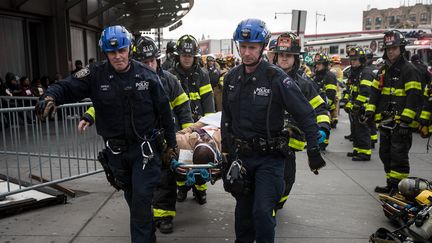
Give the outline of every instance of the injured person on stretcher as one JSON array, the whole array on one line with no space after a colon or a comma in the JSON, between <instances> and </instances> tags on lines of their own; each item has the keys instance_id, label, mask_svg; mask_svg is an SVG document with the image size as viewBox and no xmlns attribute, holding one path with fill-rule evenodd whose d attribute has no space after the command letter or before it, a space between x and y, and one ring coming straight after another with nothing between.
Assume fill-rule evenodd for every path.
<instances>
[{"instance_id":1,"label":"injured person on stretcher","mask_svg":"<svg viewBox=\"0 0 432 243\"><path fill-rule=\"evenodd\" d=\"M187 179L186 184L192 184L194 176L192 175L200 175L205 180L213 183L220 178L220 172L218 165L222 162L221 147L221 133L220 128L221 112L216 113L202 118L191 126L176 133L177 144L180 151L178 161L173 160L171 166L178 173L186 176Z\"/></svg>"}]
</instances>

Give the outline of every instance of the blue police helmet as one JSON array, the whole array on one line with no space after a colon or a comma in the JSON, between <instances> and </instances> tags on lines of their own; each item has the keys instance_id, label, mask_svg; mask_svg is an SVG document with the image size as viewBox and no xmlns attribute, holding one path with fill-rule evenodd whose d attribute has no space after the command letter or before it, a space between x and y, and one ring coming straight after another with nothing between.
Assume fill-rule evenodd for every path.
<instances>
[{"instance_id":1,"label":"blue police helmet","mask_svg":"<svg viewBox=\"0 0 432 243\"><path fill-rule=\"evenodd\" d=\"M118 25L114 25L116 26L110 26L104 29L102 33L99 41L99 45L103 53L104 52L109 52L114 51L128 47L131 47L133 39L132 35L125 27Z\"/></svg>"},{"instance_id":2,"label":"blue police helmet","mask_svg":"<svg viewBox=\"0 0 432 243\"><path fill-rule=\"evenodd\" d=\"M264 45L267 45L269 41L271 35L269 30L268 30L264 21L257 19L248 19L241 21L238 25L233 35L233 37L234 41L243 42L264 43Z\"/></svg>"}]
</instances>

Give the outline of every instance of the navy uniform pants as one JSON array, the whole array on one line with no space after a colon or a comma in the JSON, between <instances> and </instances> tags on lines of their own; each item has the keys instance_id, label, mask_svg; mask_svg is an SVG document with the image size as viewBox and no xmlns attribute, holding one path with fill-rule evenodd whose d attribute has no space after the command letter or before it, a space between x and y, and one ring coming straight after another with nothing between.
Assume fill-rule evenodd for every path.
<instances>
[{"instance_id":1,"label":"navy uniform pants","mask_svg":"<svg viewBox=\"0 0 432 243\"><path fill-rule=\"evenodd\" d=\"M284 180L284 156L276 155L253 155L250 157L240 157L247 170L247 178L251 181L254 188L249 195L236 195L235 222L236 243L253 243L254 239L258 243L274 243L276 221L274 211L274 209L284 192L285 183Z\"/></svg>"},{"instance_id":2,"label":"navy uniform pants","mask_svg":"<svg viewBox=\"0 0 432 243\"><path fill-rule=\"evenodd\" d=\"M156 242L155 229L151 207L154 190L158 184L160 177L160 169L161 165L160 156L156 153L154 159L147 164L143 171L143 158L139 143L133 143L128 145L128 149L117 156L110 152L108 154L108 163L116 179L122 186L125 198L129 207L130 215L130 223L131 239L133 243L151 243Z\"/></svg>"}]
</instances>

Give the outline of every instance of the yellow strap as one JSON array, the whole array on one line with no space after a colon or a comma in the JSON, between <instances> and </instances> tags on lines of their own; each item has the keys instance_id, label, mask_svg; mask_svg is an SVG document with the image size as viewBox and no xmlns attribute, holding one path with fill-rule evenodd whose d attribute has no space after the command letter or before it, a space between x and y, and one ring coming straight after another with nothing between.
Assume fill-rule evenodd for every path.
<instances>
[{"instance_id":1,"label":"yellow strap","mask_svg":"<svg viewBox=\"0 0 432 243\"><path fill-rule=\"evenodd\" d=\"M405 108L402 113L401 116L405 116L410 118L413 119L415 118L416 114L416 112L410 109L406 108Z\"/></svg>"},{"instance_id":2,"label":"yellow strap","mask_svg":"<svg viewBox=\"0 0 432 243\"><path fill-rule=\"evenodd\" d=\"M431 112L423 110L421 113L420 118L425 120L429 120L431 115Z\"/></svg>"},{"instance_id":3,"label":"yellow strap","mask_svg":"<svg viewBox=\"0 0 432 243\"><path fill-rule=\"evenodd\" d=\"M337 90L337 86L333 84L327 84L325 87L326 90Z\"/></svg>"},{"instance_id":4,"label":"yellow strap","mask_svg":"<svg viewBox=\"0 0 432 243\"><path fill-rule=\"evenodd\" d=\"M204 191L207 190L207 184L199 185L196 184L194 185L196 189L200 191Z\"/></svg>"},{"instance_id":5,"label":"yellow strap","mask_svg":"<svg viewBox=\"0 0 432 243\"><path fill-rule=\"evenodd\" d=\"M92 106L85 112L92 117L95 122L96 119L95 114L95 110L93 106Z\"/></svg>"},{"instance_id":6,"label":"yellow strap","mask_svg":"<svg viewBox=\"0 0 432 243\"><path fill-rule=\"evenodd\" d=\"M153 216L158 218L167 217L174 217L176 215L176 211L165 210L161 209L153 208Z\"/></svg>"},{"instance_id":7,"label":"yellow strap","mask_svg":"<svg viewBox=\"0 0 432 243\"><path fill-rule=\"evenodd\" d=\"M201 86L199 89L199 94L202 95L207 94L205 93L211 92L213 91L211 85L212 84L206 84L208 85Z\"/></svg>"},{"instance_id":8,"label":"yellow strap","mask_svg":"<svg viewBox=\"0 0 432 243\"><path fill-rule=\"evenodd\" d=\"M317 118L317 123L330 123L330 117L327 115L318 115Z\"/></svg>"},{"instance_id":9,"label":"yellow strap","mask_svg":"<svg viewBox=\"0 0 432 243\"><path fill-rule=\"evenodd\" d=\"M372 84L372 82L368 80L364 79L366 80L361 80L360 83L360 85L371 86Z\"/></svg>"},{"instance_id":10,"label":"yellow strap","mask_svg":"<svg viewBox=\"0 0 432 243\"><path fill-rule=\"evenodd\" d=\"M317 96L310 100L309 102L313 108L314 109L315 109L320 105L324 103L324 101L320 95L317 95Z\"/></svg>"},{"instance_id":11,"label":"yellow strap","mask_svg":"<svg viewBox=\"0 0 432 243\"><path fill-rule=\"evenodd\" d=\"M303 141L298 140L294 138L290 137L288 146L296 150L301 151L305 148L305 144L307 144Z\"/></svg>"},{"instance_id":12,"label":"yellow strap","mask_svg":"<svg viewBox=\"0 0 432 243\"><path fill-rule=\"evenodd\" d=\"M400 180L401 180L408 177L409 175L409 173L402 173L392 170L391 169L390 173L387 173L388 178L394 178Z\"/></svg>"},{"instance_id":13,"label":"yellow strap","mask_svg":"<svg viewBox=\"0 0 432 243\"><path fill-rule=\"evenodd\" d=\"M190 92L189 95L190 100L199 100L200 98L200 96L198 92Z\"/></svg>"},{"instance_id":14,"label":"yellow strap","mask_svg":"<svg viewBox=\"0 0 432 243\"><path fill-rule=\"evenodd\" d=\"M178 106L188 101L189 99L187 95L184 92L178 96L171 102L170 103L171 107L174 108L177 106Z\"/></svg>"},{"instance_id":15,"label":"yellow strap","mask_svg":"<svg viewBox=\"0 0 432 243\"><path fill-rule=\"evenodd\" d=\"M185 123L181 125L182 129L184 129L191 126L192 125L194 124L192 123Z\"/></svg>"},{"instance_id":16,"label":"yellow strap","mask_svg":"<svg viewBox=\"0 0 432 243\"><path fill-rule=\"evenodd\" d=\"M409 91L407 90L412 89L422 90L422 87L420 82L416 81L412 81L405 83L405 91Z\"/></svg>"}]
</instances>

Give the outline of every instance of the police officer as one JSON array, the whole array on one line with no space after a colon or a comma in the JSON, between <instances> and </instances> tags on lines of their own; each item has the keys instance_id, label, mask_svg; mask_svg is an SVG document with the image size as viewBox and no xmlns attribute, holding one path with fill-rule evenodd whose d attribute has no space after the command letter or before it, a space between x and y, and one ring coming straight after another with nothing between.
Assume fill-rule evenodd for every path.
<instances>
[{"instance_id":1,"label":"police officer","mask_svg":"<svg viewBox=\"0 0 432 243\"><path fill-rule=\"evenodd\" d=\"M289 32L283 34L278 37L275 46L273 50L275 55L274 58L275 64L281 68L294 80L309 103L315 111L316 115L316 121L320 128L320 137L319 141L322 142L330 135L330 119L329 114L326 108L326 104L318 92L318 88L312 80L302 77L298 71L300 66L300 48L299 38L293 33ZM290 153L285 162L285 191L277 206L277 209L281 209L286 201L291 190L295 180L296 164L296 158L295 153ZM290 133L289 145L292 151L300 151L304 150L305 144L302 134L297 134L295 128L299 126L299 122L292 118L292 116L288 116L288 120Z\"/></svg>"},{"instance_id":2,"label":"police officer","mask_svg":"<svg viewBox=\"0 0 432 243\"><path fill-rule=\"evenodd\" d=\"M169 70L174 67L175 63L175 55L174 55L176 48L176 43L173 41L169 41L166 46L166 60L163 62L162 67L163 70Z\"/></svg>"},{"instance_id":3,"label":"police officer","mask_svg":"<svg viewBox=\"0 0 432 243\"><path fill-rule=\"evenodd\" d=\"M185 35L180 37L176 45L177 50L176 51L177 64L169 71L177 77L190 100L192 114L195 122L204 116L215 112L213 91L210 82L208 73L199 66L198 60L200 55L199 54L198 44L195 38L190 35ZM195 198L199 204L206 204L206 194L207 186L204 180L199 176L196 177L196 183L193 187L193 190ZM187 193L191 188L186 185L186 178L179 177L177 181L178 190L177 201L182 202L187 198Z\"/></svg>"},{"instance_id":4,"label":"police officer","mask_svg":"<svg viewBox=\"0 0 432 243\"><path fill-rule=\"evenodd\" d=\"M323 53L317 53L314 58L315 71L315 75L314 80L318 86L320 90L320 94L327 103L327 108L331 114L336 108L337 80L335 75L329 69L330 60L329 60L328 56ZM329 142L329 137L320 145L321 150L325 150Z\"/></svg>"},{"instance_id":5,"label":"police officer","mask_svg":"<svg viewBox=\"0 0 432 243\"><path fill-rule=\"evenodd\" d=\"M374 75L371 69L366 67L366 53L361 47L353 47L348 51L351 67L349 76L350 90L348 101L344 108L346 112L350 115L350 119L352 127L351 131L353 144L353 152L349 152L347 156L352 158L353 161L370 161L372 152L371 147L371 138L370 131L365 115L365 106L369 100L371 83L374 79Z\"/></svg>"},{"instance_id":6,"label":"police officer","mask_svg":"<svg viewBox=\"0 0 432 243\"><path fill-rule=\"evenodd\" d=\"M233 194L237 202L235 212L235 222L236 242L274 242L276 219L273 211L284 192L284 154L289 153L286 138L281 135L284 122L284 110L288 111L295 119L302 122L300 128L305 132L308 146L309 167L315 172L326 164L321 156L317 143L317 138L319 134L313 109L301 92L293 79L278 68L270 64L262 59L263 51L269 40L270 33L263 21L256 19L248 19L240 22L235 31L233 38L239 45L239 53L242 60L242 64L234 68L225 76L223 93L222 132L222 146L223 152L228 153L226 166L224 179L224 187ZM243 177L238 177L234 171L240 171Z\"/></svg>"},{"instance_id":7,"label":"police officer","mask_svg":"<svg viewBox=\"0 0 432 243\"><path fill-rule=\"evenodd\" d=\"M412 144L412 129L416 128L418 124L415 119L422 103L421 101L422 89L415 67L404 58L405 45L408 43L402 33L396 30L385 31L383 42L384 52L383 58L386 60L386 64L378 71L378 80L374 80L371 87L371 95L366 114L369 118L374 116L376 122L379 123L380 141L379 156L384 165L384 170L386 174L387 182L387 186L376 186L375 192L383 193L397 192L398 182L402 179L408 177L410 168L408 154Z\"/></svg>"},{"instance_id":8,"label":"police officer","mask_svg":"<svg viewBox=\"0 0 432 243\"><path fill-rule=\"evenodd\" d=\"M109 26L103 30L99 43L101 50L109 60L90 69L85 68L64 80L50 86L35 108L37 116L43 120L54 114L57 105L71 102L75 102L87 97L91 98L98 116L96 123L97 133L103 137L108 151L107 156L108 164L114 175L116 184L124 191L124 195L130 209L130 225L132 242L156 242L151 206L153 192L159 181L160 176L161 156L173 156L176 145L174 128L168 99L155 72L146 66L131 59L132 36L123 26ZM168 147L162 155L160 141L165 139Z\"/></svg>"}]
</instances>

